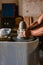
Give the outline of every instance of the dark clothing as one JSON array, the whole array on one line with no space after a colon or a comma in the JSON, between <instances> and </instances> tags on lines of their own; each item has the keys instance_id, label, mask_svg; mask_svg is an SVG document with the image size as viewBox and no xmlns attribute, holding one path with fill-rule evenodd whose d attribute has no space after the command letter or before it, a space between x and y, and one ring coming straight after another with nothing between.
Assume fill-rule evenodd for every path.
<instances>
[{"instance_id":1,"label":"dark clothing","mask_svg":"<svg viewBox=\"0 0 43 65\"><path fill-rule=\"evenodd\" d=\"M43 36L38 36L39 40L39 44L40 42L39 47L42 51L43 49ZM34 29L38 28L43 27L43 21L42 19L42 23L37 26L34 27L33 29Z\"/></svg>"},{"instance_id":2,"label":"dark clothing","mask_svg":"<svg viewBox=\"0 0 43 65\"><path fill-rule=\"evenodd\" d=\"M43 36L39 36L39 42L40 42L39 48L42 50L43 50ZM39 25L40 27L43 26L43 22ZM42 20L43 21L43 20Z\"/></svg>"},{"instance_id":3,"label":"dark clothing","mask_svg":"<svg viewBox=\"0 0 43 65\"><path fill-rule=\"evenodd\" d=\"M43 36L39 36L39 44L40 42L39 47L42 51L43 49Z\"/></svg>"}]
</instances>

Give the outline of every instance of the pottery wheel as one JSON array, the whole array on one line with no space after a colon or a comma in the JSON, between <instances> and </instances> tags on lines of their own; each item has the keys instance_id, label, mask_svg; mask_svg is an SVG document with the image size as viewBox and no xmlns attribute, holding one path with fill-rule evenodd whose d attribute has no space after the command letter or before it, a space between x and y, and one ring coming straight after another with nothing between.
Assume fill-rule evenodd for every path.
<instances>
[{"instance_id":1,"label":"pottery wheel","mask_svg":"<svg viewBox=\"0 0 43 65\"><path fill-rule=\"evenodd\" d=\"M37 38L32 36L27 38L21 37L22 38L13 37L13 40L16 42L28 42L33 41Z\"/></svg>"}]
</instances>

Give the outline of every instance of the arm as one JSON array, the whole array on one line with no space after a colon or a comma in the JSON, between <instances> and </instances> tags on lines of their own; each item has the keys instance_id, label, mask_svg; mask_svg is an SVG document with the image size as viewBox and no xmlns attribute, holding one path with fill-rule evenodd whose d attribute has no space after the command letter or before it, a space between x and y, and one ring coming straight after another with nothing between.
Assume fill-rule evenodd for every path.
<instances>
[{"instance_id":1,"label":"arm","mask_svg":"<svg viewBox=\"0 0 43 65\"><path fill-rule=\"evenodd\" d=\"M43 14L41 14L38 19L37 22L38 20L38 24L41 24L43 21Z\"/></svg>"},{"instance_id":2,"label":"arm","mask_svg":"<svg viewBox=\"0 0 43 65\"><path fill-rule=\"evenodd\" d=\"M43 36L43 27L39 27L41 28L35 30L31 30L31 36Z\"/></svg>"},{"instance_id":3,"label":"arm","mask_svg":"<svg viewBox=\"0 0 43 65\"><path fill-rule=\"evenodd\" d=\"M41 25L42 22L43 24L43 14L41 14L35 22L31 23L31 26L30 24L29 29L35 28L36 26Z\"/></svg>"},{"instance_id":4,"label":"arm","mask_svg":"<svg viewBox=\"0 0 43 65\"><path fill-rule=\"evenodd\" d=\"M39 25L37 21L36 21L32 23L29 28L30 29L34 28Z\"/></svg>"}]
</instances>

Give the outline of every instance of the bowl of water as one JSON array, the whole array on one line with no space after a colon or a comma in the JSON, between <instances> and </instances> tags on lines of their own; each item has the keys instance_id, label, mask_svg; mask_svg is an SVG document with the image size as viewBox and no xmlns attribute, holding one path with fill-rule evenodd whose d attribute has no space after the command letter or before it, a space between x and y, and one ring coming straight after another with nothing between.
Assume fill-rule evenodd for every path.
<instances>
[{"instance_id":1,"label":"bowl of water","mask_svg":"<svg viewBox=\"0 0 43 65\"><path fill-rule=\"evenodd\" d=\"M6 36L10 34L11 32L11 28L1 28L0 31L0 37Z\"/></svg>"}]
</instances>

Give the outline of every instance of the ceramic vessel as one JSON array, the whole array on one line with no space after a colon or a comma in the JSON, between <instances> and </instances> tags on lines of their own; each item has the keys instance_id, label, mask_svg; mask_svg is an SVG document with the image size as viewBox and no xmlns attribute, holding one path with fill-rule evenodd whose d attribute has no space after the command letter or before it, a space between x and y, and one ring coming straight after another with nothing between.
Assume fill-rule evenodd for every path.
<instances>
[{"instance_id":1,"label":"ceramic vessel","mask_svg":"<svg viewBox=\"0 0 43 65\"><path fill-rule=\"evenodd\" d=\"M3 28L1 29L0 30L0 37L6 36L10 34L11 30L10 28Z\"/></svg>"}]
</instances>

